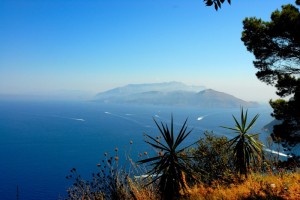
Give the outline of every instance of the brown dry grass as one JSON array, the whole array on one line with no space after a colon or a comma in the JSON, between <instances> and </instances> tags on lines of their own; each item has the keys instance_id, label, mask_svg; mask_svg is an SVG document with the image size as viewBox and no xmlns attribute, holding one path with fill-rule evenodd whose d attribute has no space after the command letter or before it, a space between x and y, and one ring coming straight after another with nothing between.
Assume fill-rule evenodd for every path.
<instances>
[{"instance_id":1,"label":"brown dry grass","mask_svg":"<svg viewBox=\"0 0 300 200\"><path fill-rule=\"evenodd\" d=\"M188 194L186 194L184 199L199 200L217 200L221 199L226 200L253 199L281 199L296 200L300 199L300 174L296 173L283 173L285 174L274 175L270 175L252 174L245 180L240 183L234 184L227 186L223 186L217 183L215 183L209 187L205 186L201 184L195 186L189 189Z\"/></svg>"}]
</instances>

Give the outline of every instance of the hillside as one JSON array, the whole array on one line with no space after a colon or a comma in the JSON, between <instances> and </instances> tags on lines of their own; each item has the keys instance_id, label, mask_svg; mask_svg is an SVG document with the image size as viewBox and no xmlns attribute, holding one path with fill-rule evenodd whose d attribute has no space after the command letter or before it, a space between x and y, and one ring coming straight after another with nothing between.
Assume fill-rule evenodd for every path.
<instances>
[{"instance_id":1,"label":"hillside","mask_svg":"<svg viewBox=\"0 0 300 200\"><path fill-rule=\"evenodd\" d=\"M259 105L255 102L248 102L228 94L211 89L207 89L203 86L189 86L179 82L169 82L167 83L139 84L132 84L122 87L115 88L98 94L95 97L95 101L107 103L129 104L148 105L160 105L183 106L212 107L227 108L244 106L245 107L254 107Z\"/></svg>"}]
</instances>

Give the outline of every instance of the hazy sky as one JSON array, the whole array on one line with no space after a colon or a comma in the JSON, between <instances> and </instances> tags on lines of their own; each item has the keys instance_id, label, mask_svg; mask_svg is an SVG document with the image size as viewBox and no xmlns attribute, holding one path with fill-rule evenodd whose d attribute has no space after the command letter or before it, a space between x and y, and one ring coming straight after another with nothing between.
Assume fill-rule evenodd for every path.
<instances>
[{"instance_id":1,"label":"hazy sky","mask_svg":"<svg viewBox=\"0 0 300 200\"><path fill-rule=\"evenodd\" d=\"M246 100L267 101L271 98L276 98L274 88L266 85L257 80L252 62L254 58L252 54L248 52L240 39L242 30L242 20L246 17L255 16L269 21L271 12L280 8L283 4L294 3L294 0L232 0L232 5L224 4L217 13L212 7L206 7L202 0L0 0L0 94L52 94L58 91L73 90L81 90L95 93L130 83L145 83L175 81L180 81L187 84L204 85L219 91L226 92Z\"/></svg>"}]
</instances>

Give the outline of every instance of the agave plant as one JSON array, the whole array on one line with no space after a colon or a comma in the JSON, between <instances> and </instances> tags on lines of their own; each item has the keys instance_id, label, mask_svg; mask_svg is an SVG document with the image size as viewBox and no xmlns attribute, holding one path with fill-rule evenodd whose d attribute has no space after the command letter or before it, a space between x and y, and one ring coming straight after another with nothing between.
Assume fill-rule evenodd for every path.
<instances>
[{"instance_id":1,"label":"agave plant","mask_svg":"<svg viewBox=\"0 0 300 200\"><path fill-rule=\"evenodd\" d=\"M174 130L173 117L171 117L171 124L169 129L168 125L161 122L161 126L154 118L154 121L162 136L163 142L159 141L155 138L145 133L146 138L145 142L156 149L159 155L138 161L142 164L148 163L151 169L148 172L148 176L153 178L149 184L158 181L159 190L161 194L162 199L176 199L180 194L181 189L185 190L186 186L184 174L192 174L188 162L188 158L184 152L186 149L195 143L185 147L181 147L182 143L191 132L192 130L187 131L187 119L186 119L179 132L177 136L174 135Z\"/></svg>"},{"instance_id":2,"label":"agave plant","mask_svg":"<svg viewBox=\"0 0 300 200\"><path fill-rule=\"evenodd\" d=\"M247 109L245 113L242 107L241 112L241 120L239 123L235 116L233 116L235 123L235 127L226 127L222 126L222 127L233 131L238 134L238 135L229 141L228 140L229 146L232 150L233 154L233 160L235 168L240 175L244 175L247 177L250 168L252 163L256 164L259 159L261 155L263 145L258 139L258 133L252 134L247 132L252 128L259 116L257 113L251 121L247 125L248 111Z\"/></svg>"}]
</instances>

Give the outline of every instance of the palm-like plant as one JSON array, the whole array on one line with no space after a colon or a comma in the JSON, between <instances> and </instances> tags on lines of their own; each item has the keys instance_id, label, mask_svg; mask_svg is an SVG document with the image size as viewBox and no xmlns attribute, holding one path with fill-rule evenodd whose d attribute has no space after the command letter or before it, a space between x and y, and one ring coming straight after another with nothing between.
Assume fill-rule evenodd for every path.
<instances>
[{"instance_id":1,"label":"palm-like plant","mask_svg":"<svg viewBox=\"0 0 300 200\"><path fill-rule=\"evenodd\" d=\"M239 135L228 141L230 149L232 147L234 166L235 164L235 168L239 174L244 174L247 178L251 164L251 163L256 164L259 159L261 155L263 145L258 139L258 133L254 134L248 133L248 132L253 126L259 116L257 113L251 121L247 125L248 112L246 109L245 115L242 107L241 112L241 120L239 123L235 116L233 116L235 123L235 127L226 127L222 126L222 127L233 131Z\"/></svg>"},{"instance_id":2,"label":"palm-like plant","mask_svg":"<svg viewBox=\"0 0 300 200\"><path fill-rule=\"evenodd\" d=\"M180 194L181 189L186 190L186 185L184 175L183 173L190 174L191 172L188 162L188 157L183 153L186 149L195 143L185 147L181 147L182 143L191 132L192 130L187 131L187 119L186 119L179 132L177 136L174 135L173 117L171 117L171 125L169 129L167 124L163 125L163 122L160 126L154 118L154 121L160 132L164 141L164 142L159 141L155 138L147 134L144 134L148 140L144 141L153 147L158 151L158 155L150 158L144 159L139 161L140 164L148 163L151 168L148 172L148 176L153 178L149 184L158 181L159 190L161 194L162 199L176 199Z\"/></svg>"}]
</instances>

